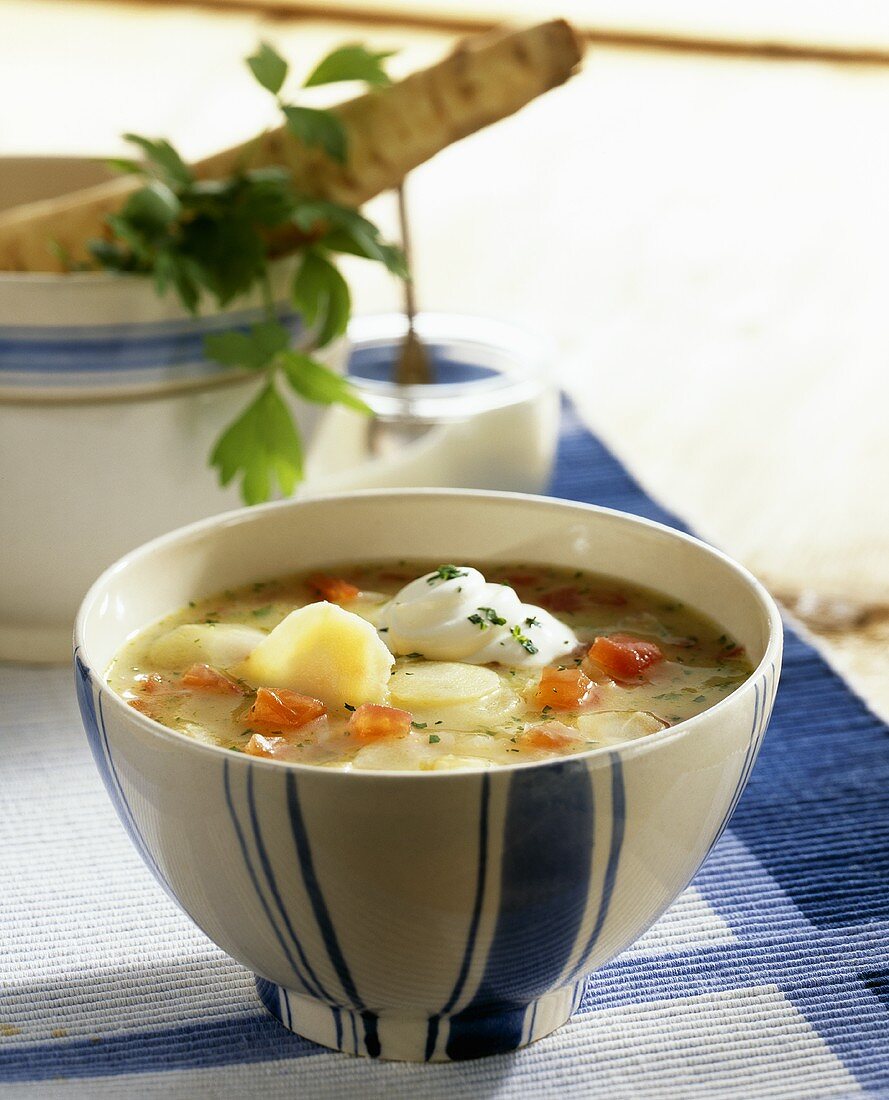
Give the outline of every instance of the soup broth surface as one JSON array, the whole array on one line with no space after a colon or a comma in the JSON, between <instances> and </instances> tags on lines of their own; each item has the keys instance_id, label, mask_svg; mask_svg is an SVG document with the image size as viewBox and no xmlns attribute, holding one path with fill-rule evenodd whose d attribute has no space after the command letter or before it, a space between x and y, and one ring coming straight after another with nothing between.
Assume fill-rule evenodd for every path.
<instances>
[{"instance_id":1,"label":"soup broth surface","mask_svg":"<svg viewBox=\"0 0 889 1100\"><path fill-rule=\"evenodd\" d=\"M364 705L358 696L331 703L257 679L248 654L294 611L325 599L377 628L379 641L386 642L393 597L411 582L458 585L467 568L419 561L391 561L337 566L330 577L302 574L261 581L194 602L132 637L109 666L107 683L135 708L186 737L235 751L329 768L421 770L486 767L563 756L650 735L697 714L723 699L749 676L752 668L743 649L714 622L667 596L600 575L540 565L488 564L479 566L490 585L508 586L531 611L512 624L491 607L474 608L458 628L482 639L504 636L502 661L432 660L421 651L397 654L382 697ZM566 651L540 668L535 641L539 609L549 612L572 640ZM345 634L340 651L344 660L356 657Z\"/></svg>"}]
</instances>

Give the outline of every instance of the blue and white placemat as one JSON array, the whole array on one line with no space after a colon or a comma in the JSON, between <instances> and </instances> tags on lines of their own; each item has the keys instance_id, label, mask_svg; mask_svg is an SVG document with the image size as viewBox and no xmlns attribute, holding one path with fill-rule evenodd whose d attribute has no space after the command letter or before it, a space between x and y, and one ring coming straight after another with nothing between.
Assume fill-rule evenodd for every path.
<instances>
[{"instance_id":1,"label":"blue and white placemat","mask_svg":"<svg viewBox=\"0 0 889 1100\"><path fill-rule=\"evenodd\" d=\"M469 1063L418 1066L369 1062L326 1051L286 1032L260 1008L251 976L208 941L160 890L120 827L87 751L68 671L0 667L0 1094L4 1096L273 1097L447 1098L576 1096L618 1098L823 1097L889 1094L889 731L806 644L790 633L772 726L732 823L691 887L642 940L590 979L579 1013L558 1033L520 1052ZM608 505L677 525L567 410L553 494Z\"/></svg>"}]
</instances>

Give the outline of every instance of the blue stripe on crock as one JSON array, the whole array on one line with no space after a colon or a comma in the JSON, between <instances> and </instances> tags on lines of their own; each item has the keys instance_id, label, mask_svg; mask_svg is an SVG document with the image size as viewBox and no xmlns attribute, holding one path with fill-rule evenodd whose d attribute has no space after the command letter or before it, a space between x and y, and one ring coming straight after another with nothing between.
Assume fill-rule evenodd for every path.
<instances>
[{"instance_id":1,"label":"blue stripe on crock","mask_svg":"<svg viewBox=\"0 0 889 1100\"><path fill-rule=\"evenodd\" d=\"M550 990L563 971L576 938L587 904L595 824L592 786L585 763L568 761L541 769L518 770L510 776L503 830L499 905L494 933L480 985L469 1004L451 1018L446 1050L449 1059L458 1060L516 1049L521 1043L529 1004ZM555 801L570 806L575 827L569 831L548 829L548 807Z\"/></svg>"},{"instance_id":2,"label":"blue stripe on crock","mask_svg":"<svg viewBox=\"0 0 889 1100\"><path fill-rule=\"evenodd\" d=\"M309 838L301 808L297 783L295 775L288 771L286 778L287 803L292 832L305 887L330 960L352 1009L361 1016L364 1029L363 1045L369 1057L378 1057L380 1053L377 1015L367 1009L359 994L341 947L315 870Z\"/></svg>"},{"instance_id":3,"label":"blue stripe on crock","mask_svg":"<svg viewBox=\"0 0 889 1100\"><path fill-rule=\"evenodd\" d=\"M489 821L490 777L487 773L483 773L480 780L479 823L479 853L477 867L475 895L463 958L452 992L438 1014L431 1016L428 1022L425 1060L429 1061L434 1054L438 1036L441 1016L450 1012L463 992L474 951L483 904L488 863L487 854Z\"/></svg>"},{"instance_id":4,"label":"blue stripe on crock","mask_svg":"<svg viewBox=\"0 0 889 1100\"><path fill-rule=\"evenodd\" d=\"M8 372L74 374L199 364L203 359L203 343L205 336L221 331L246 331L250 325L262 319L262 311L252 310L232 314L172 322L155 322L131 325L44 327L19 328L12 326L0 326L0 375ZM281 322L296 336L305 331L300 316L292 312L281 315Z\"/></svg>"},{"instance_id":5,"label":"blue stripe on crock","mask_svg":"<svg viewBox=\"0 0 889 1100\"><path fill-rule=\"evenodd\" d=\"M226 803L244 863L255 892L268 922L295 976L307 994L312 995L313 991L308 982L297 966L296 961L273 916L269 905L259 884L259 879L248 850L245 834L235 809L231 786L231 772L230 763L227 758L223 764L223 779Z\"/></svg>"}]
</instances>

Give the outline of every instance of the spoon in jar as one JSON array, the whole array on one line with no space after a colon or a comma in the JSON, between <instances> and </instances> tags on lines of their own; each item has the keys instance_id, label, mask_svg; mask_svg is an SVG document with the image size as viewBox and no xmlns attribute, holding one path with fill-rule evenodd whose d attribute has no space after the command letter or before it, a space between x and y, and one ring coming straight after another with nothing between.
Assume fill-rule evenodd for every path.
<instances>
[{"instance_id":1,"label":"spoon in jar","mask_svg":"<svg viewBox=\"0 0 889 1100\"><path fill-rule=\"evenodd\" d=\"M407 319L408 329L394 365L393 380L400 385L418 385L434 383L435 377L430 357L415 329L416 304L408 213L404 181L397 188L397 195L401 242L408 276L403 280L404 310Z\"/></svg>"},{"instance_id":2,"label":"spoon in jar","mask_svg":"<svg viewBox=\"0 0 889 1100\"><path fill-rule=\"evenodd\" d=\"M431 359L415 328L416 303L407 208L404 183L397 188L397 193L401 240L407 274L403 281L404 310L407 321L407 329L393 365L392 379L397 388L435 383L435 375ZM374 456L393 453L426 433L431 425L416 418L411 409L411 404L406 396L402 396L400 413L382 419L376 414L368 422L367 449Z\"/></svg>"}]
</instances>

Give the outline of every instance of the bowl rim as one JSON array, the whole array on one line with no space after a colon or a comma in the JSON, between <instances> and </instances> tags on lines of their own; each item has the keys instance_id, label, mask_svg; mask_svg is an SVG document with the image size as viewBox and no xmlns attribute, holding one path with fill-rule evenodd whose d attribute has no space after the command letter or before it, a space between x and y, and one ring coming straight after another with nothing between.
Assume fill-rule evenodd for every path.
<instances>
[{"instance_id":1,"label":"bowl rim","mask_svg":"<svg viewBox=\"0 0 889 1100\"><path fill-rule=\"evenodd\" d=\"M326 776L336 783L359 775L365 782L375 779L402 780L436 777L440 781L484 774L583 763L595 757L606 761L613 752L620 752L621 760L652 751L684 736L749 693L770 667L779 675L783 648L783 623L779 608L763 584L750 571L721 550L692 535L662 523L613 508L538 494L456 488L370 489L318 495L229 510L170 531L136 547L105 569L89 588L78 610L73 631L73 653L118 711L144 731L172 745L223 760L237 760L260 768L289 769L316 777ZM431 496L485 499L492 503L519 502L615 517L630 526L638 526L682 542L717 560L746 585L758 602L769 629L763 656L746 679L722 699L694 716L645 737L615 745L604 745L574 754L543 760L496 764L488 768L471 768L436 771L381 769L346 770L250 756L192 739L135 710L110 686L88 657L87 618L109 582L134 562L146 559L167 546L198 539L209 531L235 526L270 513L323 502L380 497L422 498Z\"/></svg>"}]
</instances>

